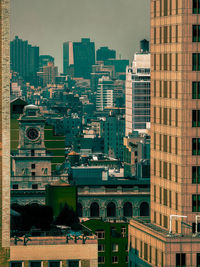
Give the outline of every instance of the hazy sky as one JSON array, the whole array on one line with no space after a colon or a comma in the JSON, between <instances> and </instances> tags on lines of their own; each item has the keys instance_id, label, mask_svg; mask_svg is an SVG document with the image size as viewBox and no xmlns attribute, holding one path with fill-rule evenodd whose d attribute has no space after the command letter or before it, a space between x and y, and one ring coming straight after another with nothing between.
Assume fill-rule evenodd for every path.
<instances>
[{"instance_id":1,"label":"hazy sky","mask_svg":"<svg viewBox=\"0 0 200 267\"><path fill-rule=\"evenodd\" d=\"M120 53L122 57L132 60L134 52L138 51L139 47L139 41L145 38L149 40L150 6L150 0L11 0L11 41L17 34L21 39L28 40L31 44L40 46L40 54L49 54L55 57L55 62L59 67L59 71L62 72L62 45L64 41L78 41L83 37L88 37L95 42L96 49L102 46L108 46L117 51L117 57Z\"/></svg>"}]
</instances>

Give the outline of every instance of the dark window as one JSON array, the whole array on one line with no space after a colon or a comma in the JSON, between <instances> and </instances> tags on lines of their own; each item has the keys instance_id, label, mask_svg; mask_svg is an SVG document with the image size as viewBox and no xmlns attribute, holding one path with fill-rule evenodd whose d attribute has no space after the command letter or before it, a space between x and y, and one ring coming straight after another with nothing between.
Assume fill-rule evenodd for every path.
<instances>
[{"instance_id":1,"label":"dark window","mask_svg":"<svg viewBox=\"0 0 200 267\"><path fill-rule=\"evenodd\" d=\"M31 168L34 169L35 169L35 164L31 164Z\"/></svg>"},{"instance_id":2,"label":"dark window","mask_svg":"<svg viewBox=\"0 0 200 267\"><path fill-rule=\"evenodd\" d=\"M178 193L175 193L175 209L178 210Z\"/></svg>"},{"instance_id":3,"label":"dark window","mask_svg":"<svg viewBox=\"0 0 200 267\"><path fill-rule=\"evenodd\" d=\"M98 203L95 202L91 204L90 209L90 217L99 217L99 207Z\"/></svg>"},{"instance_id":4,"label":"dark window","mask_svg":"<svg viewBox=\"0 0 200 267\"><path fill-rule=\"evenodd\" d=\"M79 267L79 260L68 260L68 267Z\"/></svg>"},{"instance_id":5,"label":"dark window","mask_svg":"<svg viewBox=\"0 0 200 267\"><path fill-rule=\"evenodd\" d=\"M164 70L167 70L167 63L168 65L167 60L167 54L164 54Z\"/></svg>"},{"instance_id":6,"label":"dark window","mask_svg":"<svg viewBox=\"0 0 200 267\"><path fill-rule=\"evenodd\" d=\"M155 251L155 266L158 266L158 252L156 248Z\"/></svg>"},{"instance_id":7,"label":"dark window","mask_svg":"<svg viewBox=\"0 0 200 267\"><path fill-rule=\"evenodd\" d=\"M49 267L60 267L60 261L51 261L53 262L49 262Z\"/></svg>"},{"instance_id":8,"label":"dark window","mask_svg":"<svg viewBox=\"0 0 200 267\"><path fill-rule=\"evenodd\" d=\"M12 189L18 189L19 188L18 184L13 184Z\"/></svg>"},{"instance_id":9,"label":"dark window","mask_svg":"<svg viewBox=\"0 0 200 267\"><path fill-rule=\"evenodd\" d=\"M33 150L31 150L31 156L35 156L35 151Z\"/></svg>"},{"instance_id":10,"label":"dark window","mask_svg":"<svg viewBox=\"0 0 200 267\"><path fill-rule=\"evenodd\" d=\"M123 215L126 217L132 217L133 213L132 203L128 202L126 202L123 207Z\"/></svg>"},{"instance_id":11,"label":"dark window","mask_svg":"<svg viewBox=\"0 0 200 267\"><path fill-rule=\"evenodd\" d=\"M200 82L192 82L192 99L200 99Z\"/></svg>"},{"instance_id":12,"label":"dark window","mask_svg":"<svg viewBox=\"0 0 200 267\"><path fill-rule=\"evenodd\" d=\"M35 176L35 172L30 173L32 174L32 177L34 180Z\"/></svg>"},{"instance_id":13,"label":"dark window","mask_svg":"<svg viewBox=\"0 0 200 267\"><path fill-rule=\"evenodd\" d=\"M78 217L83 217L83 208L81 203L78 203L77 206L77 211Z\"/></svg>"},{"instance_id":14,"label":"dark window","mask_svg":"<svg viewBox=\"0 0 200 267\"><path fill-rule=\"evenodd\" d=\"M192 155L200 155L200 138L192 138Z\"/></svg>"},{"instance_id":15,"label":"dark window","mask_svg":"<svg viewBox=\"0 0 200 267\"><path fill-rule=\"evenodd\" d=\"M168 220L167 216L164 215L163 218L163 226L166 228L168 228Z\"/></svg>"},{"instance_id":16,"label":"dark window","mask_svg":"<svg viewBox=\"0 0 200 267\"><path fill-rule=\"evenodd\" d=\"M200 0L193 0L193 14L200 14Z\"/></svg>"},{"instance_id":17,"label":"dark window","mask_svg":"<svg viewBox=\"0 0 200 267\"><path fill-rule=\"evenodd\" d=\"M197 263L196 266L199 267L200 267L200 253L197 253L197 261L196 259Z\"/></svg>"},{"instance_id":18,"label":"dark window","mask_svg":"<svg viewBox=\"0 0 200 267\"><path fill-rule=\"evenodd\" d=\"M156 1L154 1L154 17L156 17Z\"/></svg>"},{"instance_id":19,"label":"dark window","mask_svg":"<svg viewBox=\"0 0 200 267\"><path fill-rule=\"evenodd\" d=\"M168 193L166 189L164 189L163 192L163 203L166 207L168 203L168 196L167 198L168 194L166 193Z\"/></svg>"},{"instance_id":20,"label":"dark window","mask_svg":"<svg viewBox=\"0 0 200 267\"><path fill-rule=\"evenodd\" d=\"M113 202L109 202L111 203L108 203L107 208L107 217L115 217L116 215L116 206Z\"/></svg>"},{"instance_id":21,"label":"dark window","mask_svg":"<svg viewBox=\"0 0 200 267\"><path fill-rule=\"evenodd\" d=\"M112 256L112 263L118 263L118 256Z\"/></svg>"},{"instance_id":22,"label":"dark window","mask_svg":"<svg viewBox=\"0 0 200 267\"><path fill-rule=\"evenodd\" d=\"M196 231L196 223L192 223L192 233L195 233ZM200 230L200 223L198 223L197 226L197 231L199 234Z\"/></svg>"},{"instance_id":23,"label":"dark window","mask_svg":"<svg viewBox=\"0 0 200 267\"><path fill-rule=\"evenodd\" d=\"M32 184L32 189L38 189L38 184Z\"/></svg>"},{"instance_id":24,"label":"dark window","mask_svg":"<svg viewBox=\"0 0 200 267\"><path fill-rule=\"evenodd\" d=\"M192 110L192 127L200 127L200 110Z\"/></svg>"},{"instance_id":25,"label":"dark window","mask_svg":"<svg viewBox=\"0 0 200 267\"><path fill-rule=\"evenodd\" d=\"M143 202L142 204L141 202L140 209L140 216L149 216L149 204L145 202Z\"/></svg>"},{"instance_id":26,"label":"dark window","mask_svg":"<svg viewBox=\"0 0 200 267\"><path fill-rule=\"evenodd\" d=\"M32 261L34 262L30 262L30 267L41 267L41 261Z\"/></svg>"},{"instance_id":27,"label":"dark window","mask_svg":"<svg viewBox=\"0 0 200 267\"><path fill-rule=\"evenodd\" d=\"M192 166L192 183L194 184L198 183L196 184L200 184L200 166Z\"/></svg>"},{"instance_id":28,"label":"dark window","mask_svg":"<svg viewBox=\"0 0 200 267\"><path fill-rule=\"evenodd\" d=\"M148 260L148 246L145 242L144 244L144 258L147 262Z\"/></svg>"},{"instance_id":29,"label":"dark window","mask_svg":"<svg viewBox=\"0 0 200 267\"><path fill-rule=\"evenodd\" d=\"M164 43L167 43L168 41L168 27L166 26L164 26Z\"/></svg>"},{"instance_id":30,"label":"dark window","mask_svg":"<svg viewBox=\"0 0 200 267\"><path fill-rule=\"evenodd\" d=\"M164 16L167 16L168 14L168 0L164 0Z\"/></svg>"},{"instance_id":31,"label":"dark window","mask_svg":"<svg viewBox=\"0 0 200 267\"><path fill-rule=\"evenodd\" d=\"M192 212L200 212L200 195L192 195Z\"/></svg>"},{"instance_id":32,"label":"dark window","mask_svg":"<svg viewBox=\"0 0 200 267\"><path fill-rule=\"evenodd\" d=\"M192 70L195 71L199 71L200 69L200 53L193 53L192 56Z\"/></svg>"},{"instance_id":33,"label":"dark window","mask_svg":"<svg viewBox=\"0 0 200 267\"><path fill-rule=\"evenodd\" d=\"M11 267L22 267L22 262L11 262Z\"/></svg>"},{"instance_id":34,"label":"dark window","mask_svg":"<svg viewBox=\"0 0 200 267\"><path fill-rule=\"evenodd\" d=\"M176 256L176 267L185 267L186 265L186 254L184 253L177 253Z\"/></svg>"},{"instance_id":35,"label":"dark window","mask_svg":"<svg viewBox=\"0 0 200 267\"><path fill-rule=\"evenodd\" d=\"M193 25L192 34L192 41L195 42L200 42L200 25Z\"/></svg>"},{"instance_id":36,"label":"dark window","mask_svg":"<svg viewBox=\"0 0 200 267\"><path fill-rule=\"evenodd\" d=\"M103 256L99 256L98 259L98 263L104 263L105 261L105 257Z\"/></svg>"}]
</instances>

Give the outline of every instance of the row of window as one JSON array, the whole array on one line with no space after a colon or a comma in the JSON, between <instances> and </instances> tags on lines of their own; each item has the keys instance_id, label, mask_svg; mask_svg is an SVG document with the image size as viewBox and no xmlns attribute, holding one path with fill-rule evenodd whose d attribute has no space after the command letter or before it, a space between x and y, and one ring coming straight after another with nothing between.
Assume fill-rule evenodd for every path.
<instances>
[{"instance_id":1,"label":"row of window","mask_svg":"<svg viewBox=\"0 0 200 267\"><path fill-rule=\"evenodd\" d=\"M170 208L175 208L173 209L178 210L178 193L176 192L174 192L174 203L172 203L172 194L171 190L167 190L167 189L160 187L156 187L158 186L154 185L154 189L153 196L154 202L159 202L159 204L166 206L168 206ZM172 207L172 204L174 204L174 207ZM157 191L158 191L160 192L158 193ZM160 189L158 190L156 189Z\"/></svg>"},{"instance_id":2,"label":"row of window","mask_svg":"<svg viewBox=\"0 0 200 267\"><path fill-rule=\"evenodd\" d=\"M153 115L154 123L157 123L172 126L178 127L178 111L177 109L165 108L158 108L154 106L154 113ZM157 113L158 110L158 115ZM172 123L173 121L173 125Z\"/></svg>"},{"instance_id":3,"label":"row of window","mask_svg":"<svg viewBox=\"0 0 200 267\"><path fill-rule=\"evenodd\" d=\"M178 182L178 165L165 162L166 161L160 161L162 160L156 161L158 160L154 159L154 176L160 176L158 177L170 180L173 180L174 182ZM159 164L159 166L156 165Z\"/></svg>"},{"instance_id":4,"label":"row of window","mask_svg":"<svg viewBox=\"0 0 200 267\"><path fill-rule=\"evenodd\" d=\"M178 71L178 61L179 55L178 53L172 54L174 53L165 53L163 54L154 54L153 56L154 62L154 70L158 70L163 71L161 70L168 71Z\"/></svg>"},{"instance_id":5,"label":"row of window","mask_svg":"<svg viewBox=\"0 0 200 267\"><path fill-rule=\"evenodd\" d=\"M154 30L154 44L160 43L158 44L167 43L171 43L173 42L178 43L178 25L174 25L176 26L166 26L158 28L155 27ZM159 34L159 39L158 36L158 32Z\"/></svg>"},{"instance_id":6,"label":"row of window","mask_svg":"<svg viewBox=\"0 0 200 267\"><path fill-rule=\"evenodd\" d=\"M159 96L157 97L170 98L175 97L173 98L178 99L178 81L173 82L171 81L158 81L154 80L154 97ZM159 86L156 84L159 83ZM157 89L157 88L159 88L158 92ZM173 95L172 93L173 91Z\"/></svg>"},{"instance_id":7,"label":"row of window","mask_svg":"<svg viewBox=\"0 0 200 267\"><path fill-rule=\"evenodd\" d=\"M112 251L114 252L118 252L119 250L119 245L114 243L112 245ZM104 252L105 250L105 245L103 244L98 244L98 251L100 252ZM128 251L128 246L126 243L125 247L125 251Z\"/></svg>"},{"instance_id":8,"label":"row of window","mask_svg":"<svg viewBox=\"0 0 200 267\"><path fill-rule=\"evenodd\" d=\"M68 259L66 267L67 266L68 267L79 267L79 262L81 261L77 260L69 260ZM43 266L43 262L41 261L30 261L28 267L41 267ZM62 265L63 264L59 261L49 261L48 263L48 267L61 267ZM24 266L23 262L19 261L15 261L10 263L10 267L24 267Z\"/></svg>"},{"instance_id":9,"label":"row of window","mask_svg":"<svg viewBox=\"0 0 200 267\"><path fill-rule=\"evenodd\" d=\"M158 134L159 133L154 133L153 143L154 149L155 150L159 149L159 150L164 152L173 153L177 155L178 153L178 137L174 137L166 135ZM159 141L159 142L156 141L160 140ZM173 151L172 149L173 147Z\"/></svg>"},{"instance_id":10,"label":"row of window","mask_svg":"<svg viewBox=\"0 0 200 267\"><path fill-rule=\"evenodd\" d=\"M159 223L158 221L157 214L158 214L155 210L153 214L154 214L153 220L155 224L159 224L161 226L165 227L167 230L168 226L168 217L164 215L163 215L160 213L158 217L159 217ZM178 233L178 223L176 220L176 233Z\"/></svg>"},{"instance_id":11,"label":"row of window","mask_svg":"<svg viewBox=\"0 0 200 267\"><path fill-rule=\"evenodd\" d=\"M105 231L100 229L95 231L95 235L96 235L98 239L105 239ZM121 230L121 237L125 238L126 237L127 237L126 227L122 227ZM111 232L111 236L116 236L116 229L113 227L112 226Z\"/></svg>"},{"instance_id":12,"label":"row of window","mask_svg":"<svg viewBox=\"0 0 200 267\"><path fill-rule=\"evenodd\" d=\"M119 263L119 259L118 256L112 256L112 264L118 264ZM105 257L103 256L99 256L98 259L98 264L105 264ZM128 263L128 256L125 256L125 262Z\"/></svg>"},{"instance_id":13,"label":"row of window","mask_svg":"<svg viewBox=\"0 0 200 267\"><path fill-rule=\"evenodd\" d=\"M169 16L178 14L178 8L179 8L178 4L178 0L161 0L157 1L154 1L153 3L153 7L154 17L161 16L159 17L165 16Z\"/></svg>"}]
</instances>

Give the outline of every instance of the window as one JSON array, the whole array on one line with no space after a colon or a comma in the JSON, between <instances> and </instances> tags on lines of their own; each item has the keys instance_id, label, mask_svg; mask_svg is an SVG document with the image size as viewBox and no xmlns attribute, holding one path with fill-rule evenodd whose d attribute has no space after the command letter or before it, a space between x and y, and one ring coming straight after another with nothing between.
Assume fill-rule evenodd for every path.
<instances>
[{"instance_id":1,"label":"window","mask_svg":"<svg viewBox=\"0 0 200 267\"><path fill-rule=\"evenodd\" d=\"M165 253L161 252L161 267L165 266L164 265L164 254Z\"/></svg>"},{"instance_id":2,"label":"window","mask_svg":"<svg viewBox=\"0 0 200 267\"><path fill-rule=\"evenodd\" d=\"M175 196L175 209L178 210L178 193L176 191Z\"/></svg>"},{"instance_id":3,"label":"window","mask_svg":"<svg viewBox=\"0 0 200 267\"><path fill-rule=\"evenodd\" d=\"M177 234L178 232L178 221L176 219L175 224L175 230Z\"/></svg>"},{"instance_id":4,"label":"window","mask_svg":"<svg viewBox=\"0 0 200 267\"><path fill-rule=\"evenodd\" d=\"M193 0L193 14L200 14L200 0Z\"/></svg>"},{"instance_id":5,"label":"window","mask_svg":"<svg viewBox=\"0 0 200 267\"><path fill-rule=\"evenodd\" d=\"M200 212L200 195L192 195L192 212Z\"/></svg>"},{"instance_id":6,"label":"window","mask_svg":"<svg viewBox=\"0 0 200 267\"><path fill-rule=\"evenodd\" d=\"M200 99L200 82L192 82L192 99Z\"/></svg>"},{"instance_id":7,"label":"window","mask_svg":"<svg viewBox=\"0 0 200 267\"><path fill-rule=\"evenodd\" d=\"M138 255L137 246L137 238L135 238L135 254Z\"/></svg>"},{"instance_id":8,"label":"window","mask_svg":"<svg viewBox=\"0 0 200 267\"><path fill-rule=\"evenodd\" d=\"M178 110L176 108L175 113L175 126L178 127Z\"/></svg>"},{"instance_id":9,"label":"window","mask_svg":"<svg viewBox=\"0 0 200 267\"><path fill-rule=\"evenodd\" d=\"M175 154L178 154L178 137L175 137Z\"/></svg>"},{"instance_id":10,"label":"window","mask_svg":"<svg viewBox=\"0 0 200 267\"><path fill-rule=\"evenodd\" d=\"M164 54L164 70L167 70L167 54Z\"/></svg>"},{"instance_id":11,"label":"window","mask_svg":"<svg viewBox=\"0 0 200 267\"><path fill-rule=\"evenodd\" d=\"M160 186L160 204L162 204L162 188Z\"/></svg>"},{"instance_id":12,"label":"window","mask_svg":"<svg viewBox=\"0 0 200 267\"><path fill-rule=\"evenodd\" d=\"M118 244L112 244L112 251L114 252L118 252L118 246L119 248Z\"/></svg>"},{"instance_id":13,"label":"window","mask_svg":"<svg viewBox=\"0 0 200 267\"><path fill-rule=\"evenodd\" d=\"M143 243L144 242L140 241L140 258L144 257L143 256Z\"/></svg>"},{"instance_id":14,"label":"window","mask_svg":"<svg viewBox=\"0 0 200 267\"><path fill-rule=\"evenodd\" d=\"M41 267L41 261L31 261L29 267Z\"/></svg>"},{"instance_id":15,"label":"window","mask_svg":"<svg viewBox=\"0 0 200 267\"><path fill-rule=\"evenodd\" d=\"M172 195L170 190L169 192L169 206L171 209L172 205Z\"/></svg>"},{"instance_id":16,"label":"window","mask_svg":"<svg viewBox=\"0 0 200 267\"><path fill-rule=\"evenodd\" d=\"M195 42L200 42L200 25L193 25L192 28L192 41Z\"/></svg>"},{"instance_id":17,"label":"window","mask_svg":"<svg viewBox=\"0 0 200 267\"><path fill-rule=\"evenodd\" d=\"M166 125L167 125L167 108L164 108L163 111L163 124Z\"/></svg>"},{"instance_id":18,"label":"window","mask_svg":"<svg viewBox=\"0 0 200 267\"><path fill-rule=\"evenodd\" d=\"M175 98L178 99L178 82L176 80L175 85Z\"/></svg>"},{"instance_id":19,"label":"window","mask_svg":"<svg viewBox=\"0 0 200 267\"><path fill-rule=\"evenodd\" d=\"M154 17L156 17L156 1L154 1Z\"/></svg>"},{"instance_id":20,"label":"window","mask_svg":"<svg viewBox=\"0 0 200 267\"><path fill-rule=\"evenodd\" d=\"M169 108L169 125L171 126L172 121L171 116L171 108ZM170 151L170 153L171 153L171 152Z\"/></svg>"},{"instance_id":21,"label":"window","mask_svg":"<svg viewBox=\"0 0 200 267\"><path fill-rule=\"evenodd\" d=\"M178 43L178 25L176 25L176 43Z\"/></svg>"},{"instance_id":22,"label":"window","mask_svg":"<svg viewBox=\"0 0 200 267\"><path fill-rule=\"evenodd\" d=\"M175 71L178 71L178 54L176 52L175 57Z\"/></svg>"},{"instance_id":23,"label":"window","mask_svg":"<svg viewBox=\"0 0 200 267\"><path fill-rule=\"evenodd\" d=\"M154 54L154 70L156 70L156 54Z\"/></svg>"},{"instance_id":24,"label":"window","mask_svg":"<svg viewBox=\"0 0 200 267\"><path fill-rule=\"evenodd\" d=\"M22 262L11 262L11 267L22 267Z\"/></svg>"},{"instance_id":25,"label":"window","mask_svg":"<svg viewBox=\"0 0 200 267\"><path fill-rule=\"evenodd\" d=\"M151 264L152 260L152 248L150 244L149 249L149 261Z\"/></svg>"},{"instance_id":26,"label":"window","mask_svg":"<svg viewBox=\"0 0 200 267\"><path fill-rule=\"evenodd\" d=\"M155 251L155 266L158 266L158 252L156 248Z\"/></svg>"},{"instance_id":27,"label":"window","mask_svg":"<svg viewBox=\"0 0 200 267\"><path fill-rule=\"evenodd\" d=\"M176 14L178 14L178 1L180 0L176 0Z\"/></svg>"},{"instance_id":28,"label":"window","mask_svg":"<svg viewBox=\"0 0 200 267\"><path fill-rule=\"evenodd\" d=\"M163 199L164 197L163 202L165 203L163 203L166 207L168 203L168 200L167 195L168 197L167 193L168 193L166 189L164 189L163 192Z\"/></svg>"},{"instance_id":29,"label":"window","mask_svg":"<svg viewBox=\"0 0 200 267\"><path fill-rule=\"evenodd\" d=\"M105 234L104 230L98 230L94 233L96 234L98 239L104 239L105 238Z\"/></svg>"},{"instance_id":30,"label":"window","mask_svg":"<svg viewBox=\"0 0 200 267\"><path fill-rule=\"evenodd\" d=\"M105 247L104 244L98 244L98 251L101 252L105 251Z\"/></svg>"},{"instance_id":31,"label":"window","mask_svg":"<svg viewBox=\"0 0 200 267\"><path fill-rule=\"evenodd\" d=\"M200 184L200 166L192 166L192 183L194 184L198 183L196 184Z\"/></svg>"},{"instance_id":32,"label":"window","mask_svg":"<svg viewBox=\"0 0 200 267\"><path fill-rule=\"evenodd\" d=\"M32 179L35 179L35 172L31 172L32 176Z\"/></svg>"},{"instance_id":33,"label":"window","mask_svg":"<svg viewBox=\"0 0 200 267\"><path fill-rule=\"evenodd\" d=\"M156 151L156 133L154 133L154 148Z\"/></svg>"},{"instance_id":34,"label":"window","mask_svg":"<svg viewBox=\"0 0 200 267\"><path fill-rule=\"evenodd\" d=\"M34 169L35 169L35 164L31 164L31 168Z\"/></svg>"},{"instance_id":35,"label":"window","mask_svg":"<svg viewBox=\"0 0 200 267\"><path fill-rule=\"evenodd\" d=\"M196 263L197 261L196 266L199 267L200 267L200 253L197 253L197 256Z\"/></svg>"},{"instance_id":36,"label":"window","mask_svg":"<svg viewBox=\"0 0 200 267\"><path fill-rule=\"evenodd\" d=\"M167 179L167 162L163 162L163 178Z\"/></svg>"},{"instance_id":37,"label":"window","mask_svg":"<svg viewBox=\"0 0 200 267\"><path fill-rule=\"evenodd\" d=\"M172 0L169 0L169 12L171 16L172 14Z\"/></svg>"},{"instance_id":38,"label":"window","mask_svg":"<svg viewBox=\"0 0 200 267\"><path fill-rule=\"evenodd\" d=\"M156 97L156 81L154 79L154 97Z\"/></svg>"},{"instance_id":39,"label":"window","mask_svg":"<svg viewBox=\"0 0 200 267\"><path fill-rule=\"evenodd\" d=\"M176 256L176 267L185 267L186 265L186 254L184 253L177 253Z\"/></svg>"},{"instance_id":40,"label":"window","mask_svg":"<svg viewBox=\"0 0 200 267\"><path fill-rule=\"evenodd\" d=\"M162 97L162 81L160 81L160 97Z\"/></svg>"},{"instance_id":41,"label":"window","mask_svg":"<svg viewBox=\"0 0 200 267\"><path fill-rule=\"evenodd\" d=\"M156 185L154 185L154 202L156 202Z\"/></svg>"},{"instance_id":42,"label":"window","mask_svg":"<svg viewBox=\"0 0 200 267\"><path fill-rule=\"evenodd\" d=\"M172 43L172 26L170 24L169 29L169 43Z\"/></svg>"},{"instance_id":43,"label":"window","mask_svg":"<svg viewBox=\"0 0 200 267\"><path fill-rule=\"evenodd\" d=\"M144 258L147 262L148 260L148 246L145 242L144 244Z\"/></svg>"},{"instance_id":44,"label":"window","mask_svg":"<svg viewBox=\"0 0 200 267\"><path fill-rule=\"evenodd\" d=\"M13 184L12 189L18 189L19 188L18 184Z\"/></svg>"},{"instance_id":45,"label":"window","mask_svg":"<svg viewBox=\"0 0 200 267\"><path fill-rule=\"evenodd\" d=\"M154 107L154 123L156 123L156 107Z\"/></svg>"},{"instance_id":46,"label":"window","mask_svg":"<svg viewBox=\"0 0 200 267\"><path fill-rule=\"evenodd\" d=\"M200 127L200 110L192 110L192 127Z\"/></svg>"},{"instance_id":47,"label":"window","mask_svg":"<svg viewBox=\"0 0 200 267\"><path fill-rule=\"evenodd\" d=\"M51 261L50 260L49 265L48 267L60 267L60 261Z\"/></svg>"},{"instance_id":48,"label":"window","mask_svg":"<svg viewBox=\"0 0 200 267\"><path fill-rule=\"evenodd\" d=\"M172 54L170 52L169 57L169 70L172 71ZM171 81L170 82L171 84ZM170 96L170 98L171 98L171 97Z\"/></svg>"},{"instance_id":49,"label":"window","mask_svg":"<svg viewBox=\"0 0 200 267\"><path fill-rule=\"evenodd\" d=\"M193 53L192 56L192 70L195 71L199 71L200 69L200 53Z\"/></svg>"},{"instance_id":50,"label":"window","mask_svg":"<svg viewBox=\"0 0 200 267\"><path fill-rule=\"evenodd\" d=\"M168 0L164 0L164 16L167 16L168 14Z\"/></svg>"},{"instance_id":51,"label":"window","mask_svg":"<svg viewBox=\"0 0 200 267\"><path fill-rule=\"evenodd\" d=\"M79 260L68 260L68 264L67 267L79 267Z\"/></svg>"},{"instance_id":52,"label":"window","mask_svg":"<svg viewBox=\"0 0 200 267\"><path fill-rule=\"evenodd\" d=\"M156 159L154 159L154 176L156 176Z\"/></svg>"},{"instance_id":53,"label":"window","mask_svg":"<svg viewBox=\"0 0 200 267\"><path fill-rule=\"evenodd\" d=\"M160 106L160 125L162 122L162 108Z\"/></svg>"},{"instance_id":54,"label":"window","mask_svg":"<svg viewBox=\"0 0 200 267\"><path fill-rule=\"evenodd\" d=\"M159 161L159 176L162 177L162 161Z\"/></svg>"},{"instance_id":55,"label":"window","mask_svg":"<svg viewBox=\"0 0 200 267\"><path fill-rule=\"evenodd\" d=\"M168 27L166 26L164 26L164 43L167 43L168 41Z\"/></svg>"},{"instance_id":56,"label":"window","mask_svg":"<svg viewBox=\"0 0 200 267\"><path fill-rule=\"evenodd\" d=\"M156 219L156 211L154 211L154 222L155 224L157 220Z\"/></svg>"},{"instance_id":57,"label":"window","mask_svg":"<svg viewBox=\"0 0 200 267\"><path fill-rule=\"evenodd\" d=\"M118 256L112 256L112 263L118 263Z\"/></svg>"},{"instance_id":58,"label":"window","mask_svg":"<svg viewBox=\"0 0 200 267\"><path fill-rule=\"evenodd\" d=\"M104 264L105 262L105 257L103 256L98 256L98 263L100 264Z\"/></svg>"},{"instance_id":59,"label":"window","mask_svg":"<svg viewBox=\"0 0 200 267\"><path fill-rule=\"evenodd\" d=\"M162 214L160 214L160 226L162 226Z\"/></svg>"},{"instance_id":60,"label":"window","mask_svg":"<svg viewBox=\"0 0 200 267\"><path fill-rule=\"evenodd\" d=\"M32 184L32 189L38 189L38 184Z\"/></svg>"},{"instance_id":61,"label":"window","mask_svg":"<svg viewBox=\"0 0 200 267\"><path fill-rule=\"evenodd\" d=\"M175 165L175 182L178 182L178 165Z\"/></svg>"},{"instance_id":62,"label":"window","mask_svg":"<svg viewBox=\"0 0 200 267\"><path fill-rule=\"evenodd\" d=\"M162 16L162 0L160 0L160 16Z\"/></svg>"},{"instance_id":63,"label":"window","mask_svg":"<svg viewBox=\"0 0 200 267\"><path fill-rule=\"evenodd\" d=\"M126 227L122 227L121 229L121 233L122 237L126 237Z\"/></svg>"},{"instance_id":64,"label":"window","mask_svg":"<svg viewBox=\"0 0 200 267\"><path fill-rule=\"evenodd\" d=\"M167 98L167 81L164 81L164 98Z\"/></svg>"},{"instance_id":65,"label":"window","mask_svg":"<svg viewBox=\"0 0 200 267\"><path fill-rule=\"evenodd\" d=\"M192 155L200 155L200 138L192 138Z\"/></svg>"},{"instance_id":66,"label":"window","mask_svg":"<svg viewBox=\"0 0 200 267\"><path fill-rule=\"evenodd\" d=\"M156 44L156 28L154 28L154 44Z\"/></svg>"},{"instance_id":67,"label":"window","mask_svg":"<svg viewBox=\"0 0 200 267\"><path fill-rule=\"evenodd\" d=\"M35 152L32 148L31 152L31 156L35 156Z\"/></svg>"}]
</instances>

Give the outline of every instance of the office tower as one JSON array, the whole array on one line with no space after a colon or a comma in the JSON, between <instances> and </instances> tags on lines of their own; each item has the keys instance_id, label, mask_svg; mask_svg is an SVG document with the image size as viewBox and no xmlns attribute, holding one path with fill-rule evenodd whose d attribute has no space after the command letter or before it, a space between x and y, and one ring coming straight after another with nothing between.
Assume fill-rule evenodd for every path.
<instances>
[{"instance_id":1,"label":"office tower","mask_svg":"<svg viewBox=\"0 0 200 267\"><path fill-rule=\"evenodd\" d=\"M69 74L70 68L74 67L73 72L74 77L81 77L85 79L90 79L90 75L92 71L92 67L95 63L95 46L94 42L91 42L89 38L83 38L82 37L81 42L65 42L63 45L63 70L64 74Z\"/></svg>"},{"instance_id":2,"label":"office tower","mask_svg":"<svg viewBox=\"0 0 200 267\"><path fill-rule=\"evenodd\" d=\"M100 47L96 52L96 60L99 61L104 61L108 59L115 59L116 57L116 51L108 48L109 47Z\"/></svg>"},{"instance_id":3,"label":"office tower","mask_svg":"<svg viewBox=\"0 0 200 267\"><path fill-rule=\"evenodd\" d=\"M11 71L19 73L19 75L23 77L23 78L26 82L35 83L35 79L37 75L37 71L39 70L39 47L28 44L28 41L24 41L16 36L14 40L10 42L10 58L11 64L10 62Z\"/></svg>"},{"instance_id":4,"label":"office tower","mask_svg":"<svg viewBox=\"0 0 200 267\"><path fill-rule=\"evenodd\" d=\"M107 107L112 107L114 106L113 99L113 86L114 82L107 76L102 76L99 80L97 89L96 102L96 108L98 111L102 111Z\"/></svg>"},{"instance_id":5,"label":"office tower","mask_svg":"<svg viewBox=\"0 0 200 267\"><path fill-rule=\"evenodd\" d=\"M47 66L49 62L55 63L54 62L54 57L53 57L49 55L40 55L39 58L39 68L44 67L42 66Z\"/></svg>"},{"instance_id":6,"label":"office tower","mask_svg":"<svg viewBox=\"0 0 200 267\"><path fill-rule=\"evenodd\" d=\"M144 40L141 40L140 43L140 48L141 52L149 52L149 40L148 42L145 38Z\"/></svg>"},{"instance_id":7,"label":"office tower","mask_svg":"<svg viewBox=\"0 0 200 267\"><path fill-rule=\"evenodd\" d=\"M179 0L175 1L151 0L151 71L152 86L151 103L151 219L148 223L141 220L132 220L130 224L130 263L139 266L200 266L199 236L200 184L199 174L200 166L200 148L199 97L199 82L200 60L199 33L200 3L195 0Z\"/></svg>"},{"instance_id":8,"label":"office tower","mask_svg":"<svg viewBox=\"0 0 200 267\"><path fill-rule=\"evenodd\" d=\"M131 67L128 67L126 71L126 87L125 91L126 105L126 136L131 133L135 130L142 129L146 129L146 125L150 120L150 53L138 52L140 53L135 53L133 62Z\"/></svg>"},{"instance_id":9,"label":"office tower","mask_svg":"<svg viewBox=\"0 0 200 267\"><path fill-rule=\"evenodd\" d=\"M48 62L48 64L47 65L42 67L40 70L40 72L38 72L39 80L40 85L44 87L48 85L46 84L55 84L56 78L58 75L58 67L53 65L55 64L52 62Z\"/></svg>"}]
</instances>

